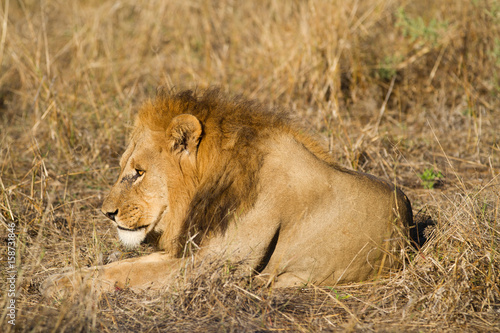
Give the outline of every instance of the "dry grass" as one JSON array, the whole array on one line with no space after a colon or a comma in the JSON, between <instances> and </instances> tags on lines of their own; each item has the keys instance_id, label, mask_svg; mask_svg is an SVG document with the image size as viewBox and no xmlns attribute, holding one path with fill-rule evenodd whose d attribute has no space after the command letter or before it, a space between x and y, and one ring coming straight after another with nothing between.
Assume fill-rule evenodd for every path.
<instances>
[{"instance_id":1,"label":"dry grass","mask_svg":"<svg viewBox=\"0 0 500 333\"><path fill-rule=\"evenodd\" d=\"M500 119L500 4L497 0L439 1L376 0L330 1L161 1L129 0L117 1L3 0L0 4L0 158L1 318L3 331L201 331L335 331L339 330L394 331L500 331L500 227L499 223ZM153 96L157 84L181 87L221 86L224 90L284 106L304 119L304 123L326 139L339 163L393 180L405 189L419 219L431 218L435 223L430 241L420 250L405 249L406 263L401 272L381 280L330 289L267 290L253 287L247 280L226 274L230 268L221 264L195 270L160 294L136 294L126 290L98 297L84 295L74 303L42 301L37 289L39 282L58 267L80 267L102 263L117 257L153 251L146 245L135 253L126 253L118 243L114 232L98 211L103 195L117 176L117 160L124 147L137 104ZM17 278L16 327L8 325L6 284L7 224L16 223Z\"/></svg>"}]
</instances>

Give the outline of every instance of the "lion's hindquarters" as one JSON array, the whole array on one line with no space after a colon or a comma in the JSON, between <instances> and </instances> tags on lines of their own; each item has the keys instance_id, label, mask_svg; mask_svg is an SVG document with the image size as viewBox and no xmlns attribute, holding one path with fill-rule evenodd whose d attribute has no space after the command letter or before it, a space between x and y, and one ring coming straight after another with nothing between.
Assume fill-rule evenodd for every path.
<instances>
[{"instance_id":1,"label":"lion's hindquarters","mask_svg":"<svg viewBox=\"0 0 500 333\"><path fill-rule=\"evenodd\" d=\"M395 191L386 183L362 174L345 173L334 169L330 183L325 183L323 191L318 183L314 184L317 195L314 202L308 202L304 211L294 220L282 225L279 239L274 252L264 273L278 277L279 285L306 283L325 285L366 280L397 263L392 253L399 248L400 237L396 227L398 214L395 213L396 202ZM401 210L404 215L401 219L407 219L407 207Z\"/></svg>"}]
</instances>

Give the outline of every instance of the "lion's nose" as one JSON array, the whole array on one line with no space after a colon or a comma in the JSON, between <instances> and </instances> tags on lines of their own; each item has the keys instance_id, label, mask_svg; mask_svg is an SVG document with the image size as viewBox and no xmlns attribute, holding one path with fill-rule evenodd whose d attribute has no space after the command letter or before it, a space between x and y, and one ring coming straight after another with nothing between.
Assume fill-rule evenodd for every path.
<instances>
[{"instance_id":1,"label":"lion's nose","mask_svg":"<svg viewBox=\"0 0 500 333\"><path fill-rule=\"evenodd\" d=\"M116 211L112 212L106 212L104 213L107 217L113 221L115 221L115 218L118 213L118 208Z\"/></svg>"}]
</instances>

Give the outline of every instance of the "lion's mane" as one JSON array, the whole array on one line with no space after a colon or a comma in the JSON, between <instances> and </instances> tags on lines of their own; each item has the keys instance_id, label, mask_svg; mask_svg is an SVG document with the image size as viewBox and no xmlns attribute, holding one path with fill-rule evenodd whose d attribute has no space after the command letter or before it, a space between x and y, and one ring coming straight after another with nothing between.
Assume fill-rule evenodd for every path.
<instances>
[{"instance_id":1,"label":"lion's mane","mask_svg":"<svg viewBox=\"0 0 500 333\"><path fill-rule=\"evenodd\" d=\"M181 255L187 241L192 240L199 245L205 236L214 233L224 232L232 218L250 209L255 202L259 189L258 175L265 156L262 146L271 133L284 132L293 134L294 138L321 160L338 169L343 169L336 165L328 153L311 137L303 133L288 113L280 109L267 107L260 103L247 100L239 96L229 97L221 93L219 89L211 88L200 94L191 90L176 92L159 89L155 100L145 104L139 112L135 130L139 132L144 125L152 131L166 131L173 118L182 114L190 114L199 119L203 127L202 138L197 157L199 169L192 173L190 181L185 180L184 186L189 188L179 188L179 185L169 188L170 196L177 203L172 205L172 209L178 209L177 214L182 224L181 229L171 229L182 231L177 235L169 235L169 227L165 229L160 241L160 248L169 248L169 244L164 243L169 239L176 239L176 255ZM154 143L161 149L163 143Z\"/></svg>"}]
</instances>

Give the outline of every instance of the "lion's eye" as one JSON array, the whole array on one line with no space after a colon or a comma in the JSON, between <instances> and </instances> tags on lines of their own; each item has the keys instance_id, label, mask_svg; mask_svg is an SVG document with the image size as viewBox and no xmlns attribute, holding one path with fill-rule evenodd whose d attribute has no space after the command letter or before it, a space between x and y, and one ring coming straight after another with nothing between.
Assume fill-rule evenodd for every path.
<instances>
[{"instance_id":1,"label":"lion's eye","mask_svg":"<svg viewBox=\"0 0 500 333\"><path fill-rule=\"evenodd\" d=\"M145 171L144 170L136 169L137 174L139 177L144 175Z\"/></svg>"}]
</instances>

